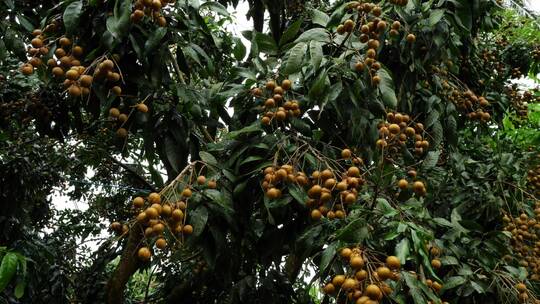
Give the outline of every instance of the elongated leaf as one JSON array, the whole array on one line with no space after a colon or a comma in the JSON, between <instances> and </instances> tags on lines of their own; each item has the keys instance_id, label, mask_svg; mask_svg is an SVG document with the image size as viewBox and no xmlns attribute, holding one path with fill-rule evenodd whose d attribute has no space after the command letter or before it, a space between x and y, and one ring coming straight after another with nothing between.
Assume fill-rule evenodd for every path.
<instances>
[{"instance_id":1,"label":"elongated leaf","mask_svg":"<svg viewBox=\"0 0 540 304\"><path fill-rule=\"evenodd\" d=\"M437 24L442 18L444 16L445 10L441 9L431 10L430 16L428 20L428 24L431 26L433 26Z\"/></svg>"},{"instance_id":2,"label":"elongated leaf","mask_svg":"<svg viewBox=\"0 0 540 304\"><path fill-rule=\"evenodd\" d=\"M279 44L281 46L295 38L299 31L303 22L303 18L300 18L297 20L289 26L280 39Z\"/></svg>"},{"instance_id":3,"label":"elongated leaf","mask_svg":"<svg viewBox=\"0 0 540 304\"><path fill-rule=\"evenodd\" d=\"M12 252L8 252L4 257L0 265L0 293L4 290L10 282L15 274L17 270L18 259L17 254Z\"/></svg>"},{"instance_id":4,"label":"elongated leaf","mask_svg":"<svg viewBox=\"0 0 540 304\"><path fill-rule=\"evenodd\" d=\"M129 33L130 20L131 8L131 0L116 0L114 11L112 16L108 17L106 23L107 30L112 34L115 39L120 39Z\"/></svg>"},{"instance_id":5,"label":"elongated leaf","mask_svg":"<svg viewBox=\"0 0 540 304\"><path fill-rule=\"evenodd\" d=\"M327 42L327 43L331 42L330 38L330 34L327 30L320 28L315 28L307 31L303 33L294 41L295 43L304 42L316 41L323 42Z\"/></svg>"},{"instance_id":6,"label":"elongated leaf","mask_svg":"<svg viewBox=\"0 0 540 304\"><path fill-rule=\"evenodd\" d=\"M365 220L358 218L349 223L348 225L341 229L336 232L336 239L346 242L352 243L359 242L363 241L368 235L368 231Z\"/></svg>"},{"instance_id":7,"label":"elongated leaf","mask_svg":"<svg viewBox=\"0 0 540 304\"><path fill-rule=\"evenodd\" d=\"M210 165L212 165L216 166L218 163L217 159L211 154L207 152L203 151L200 151L199 154L199 158L200 156L201 160Z\"/></svg>"},{"instance_id":8,"label":"elongated leaf","mask_svg":"<svg viewBox=\"0 0 540 304\"><path fill-rule=\"evenodd\" d=\"M230 15L226 8L221 4L217 2L212 1L208 1L199 6L199 10L208 9L213 12L215 12L222 15L226 17Z\"/></svg>"},{"instance_id":9,"label":"elongated leaf","mask_svg":"<svg viewBox=\"0 0 540 304\"><path fill-rule=\"evenodd\" d=\"M336 254L337 250L337 243L331 243L322 253L321 260L319 270L320 268L321 273L324 273L334 258Z\"/></svg>"},{"instance_id":10,"label":"elongated leaf","mask_svg":"<svg viewBox=\"0 0 540 304\"><path fill-rule=\"evenodd\" d=\"M395 252L396 256L400 259L401 264L405 264L409 255L410 247L410 242L408 238L404 238L396 245Z\"/></svg>"},{"instance_id":11,"label":"elongated leaf","mask_svg":"<svg viewBox=\"0 0 540 304\"><path fill-rule=\"evenodd\" d=\"M263 52L269 54L276 54L278 49L278 48L274 39L270 36L262 33L256 32L254 38L255 41L257 45L258 49L259 52Z\"/></svg>"},{"instance_id":12,"label":"elongated leaf","mask_svg":"<svg viewBox=\"0 0 540 304\"><path fill-rule=\"evenodd\" d=\"M392 78L386 69L380 69L378 73L381 79L379 87L384 105L394 110L397 106L398 101L396 95L394 87L394 82Z\"/></svg>"},{"instance_id":13,"label":"elongated leaf","mask_svg":"<svg viewBox=\"0 0 540 304\"><path fill-rule=\"evenodd\" d=\"M292 74L298 72L301 68L303 59L306 51L307 45L308 44L301 42L303 43L299 43L292 48L289 52L289 56L287 61L283 70L283 73L287 75Z\"/></svg>"},{"instance_id":14,"label":"elongated leaf","mask_svg":"<svg viewBox=\"0 0 540 304\"><path fill-rule=\"evenodd\" d=\"M208 212L207 208L203 206L200 206L193 211L191 211L188 215L188 221L193 227L193 234L194 236L198 236L203 232L207 222L208 218Z\"/></svg>"},{"instance_id":15,"label":"elongated leaf","mask_svg":"<svg viewBox=\"0 0 540 304\"><path fill-rule=\"evenodd\" d=\"M80 1L75 1L69 4L64 11L63 18L64 23L66 31L71 34L78 27L82 10L83 4L82 0L78 0Z\"/></svg>"},{"instance_id":16,"label":"elongated leaf","mask_svg":"<svg viewBox=\"0 0 540 304\"><path fill-rule=\"evenodd\" d=\"M246 55L246 48L245 46L239 38L235 38L233 39L234 43L233 54L238 61L240 61L244 59Z\"/></svg>"},{"instance_id":17,"label":"elongated leaf","mask_svg":"<svg viewBox=\"0 0 540 304\"><path fill-rule=\"evenodd\" d=\"M438 161L441 154L441 151L429 151L424 160L421 167L422 171L425 171L434 168L437 164Z\"/></svg>"},{"instance_id":18,"label":"elongated leaf","mask_svg":"<svg viewBox=\"0 0 540 304\"><path fill-rule=\"evenodd\" d=\"M323 57L323 55L322 42L312 41L310 43L310 53L311 63L315 70L316 70L320 67Z\"/></svg>"},{"instance_id":19,"label":"elongated leaf","mask_svg":"<svg viewBox=\"0 0 540 304\"><path fill-rule=\"evenodd\" d=\"M167 32L167 28L162 27L158 27L148 38L148 39L145 43L145 53L148 54L158 47L160 43L160 42L166 34Z\"/></svg>"},{"instance_id":20,"label":"elongated leaf","mask_svg":"<svg viewBox=\"0 0 540 304\"><path fill-rule=\"evenodd\" d=\"M326 27L330 19L330 17L326 14L323 12L316 9L313 9L311 13L312 13L312 21L314 24L318 24L324 27Z\"/></svg>"}]
</instances>

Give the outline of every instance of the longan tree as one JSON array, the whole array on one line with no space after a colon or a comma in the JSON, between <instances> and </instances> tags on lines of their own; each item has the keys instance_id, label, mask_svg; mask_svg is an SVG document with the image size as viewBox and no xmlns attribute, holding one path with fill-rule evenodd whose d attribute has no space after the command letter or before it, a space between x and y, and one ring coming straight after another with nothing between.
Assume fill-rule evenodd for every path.
<instances>
[{"instance_id":1,"label":"longan tree","mask_svg":"<svg viewBox=\"0 0 540 304\"><path fill-rule=\"evenodd\" d=\"M82 263L70 252L75 265L68 268L63 290L55 299L45 298L37 280L24 289L23 263L0 268L0 290L9 302L129 303L135 301L151 303L539 303L540 202L538 197L540 148L538 92L522 92L509 81L537 71L540 61L537 40L518 40L508 28L508 8L494 0L266 1L75 0L46 2L32 9L26 2L5 1L1 33L7 43L0 45L0 59L13 66L18 59L23 61L3 82L31 88L15 95L6 85L2 102L2 128L10 139L21 139L24 131L39 139L43 150L49 144L73 158L60 162L44 193L59 183L72 183L78 198L89 201L88 217L45 217L56 228L54 237L71 239L77 250L77 237L86 238L110 222L107 238ZM254 30L241 32L250 48L226 28L233 21L225 6L247 5ZM24 248L15 233L5 240L8 249ZM99 189L91 185L108 182L129 187ZM136 276L147 273L145 285L136 284ZM49 176L41 171L29 171L22 175ZM70 176L85 179L87 184L75 184ZM43 203L45 198L28 193L27 197ZM90 178L84 177L86 168L96 173Z\"/></svg>"}]
</instances>

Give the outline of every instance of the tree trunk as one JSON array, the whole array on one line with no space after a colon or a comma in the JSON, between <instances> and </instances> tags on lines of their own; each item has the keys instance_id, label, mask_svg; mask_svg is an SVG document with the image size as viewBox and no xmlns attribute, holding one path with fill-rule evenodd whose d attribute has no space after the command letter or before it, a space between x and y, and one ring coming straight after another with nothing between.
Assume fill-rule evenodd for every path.
<instances>
[{"instance_id":1,"label":"tree trunk","mask_svg":"<svg viewBox=\"0 0 540 304\"><path fill-rule=\"evenodd\" d=\"M113 304L119 304L124 303L124 293L125 287L130 278L139 268L141 264L137 257L137 250L143 236L142 227L137 221L131 228L127 242L120 259L118 266L107 284L106 297L106 303Z\"/></svg>"}]
</instances>

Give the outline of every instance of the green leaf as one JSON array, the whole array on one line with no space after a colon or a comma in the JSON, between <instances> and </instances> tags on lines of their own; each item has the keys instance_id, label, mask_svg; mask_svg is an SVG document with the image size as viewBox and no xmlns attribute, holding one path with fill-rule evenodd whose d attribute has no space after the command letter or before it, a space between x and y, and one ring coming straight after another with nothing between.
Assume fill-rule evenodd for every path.
<instances>
[{"instance_id":1,"label":"green leaf","mask_svg":"<svg viewBox=\"0 0 540 304\"><path fill-rule=\"evenodd\" d=\"M130 22L131 6L132 0L116 0L115 6L113 11L113 15L107 18L106 25L108 31L112 34L114 38L118 39L122 38L129 33Z\"/></svg>"},{"instance_id":2,"label":"green leaf","mask_svg":"<svg viewBox=\"0 0 540 304\"><path fill-rule=\"evenodd\" d=\"M326 14L323 12L316 9L314 9L311 11L312 15L312 21L314 24L318 24L324 27L326 27L330 19L330 17Z\"/></svg>"},{"instance_id":3,"label":"green leaf","mask_svg":"<svg viewBox=\"0 0 540 304\"><path fill-rule=\"evenodd\" d=\"M200 156L201 160L210 165L217 166L218 162L216 158L211 154L205 151L200 151L199 154L199 158Z\"/></svg>"},{"instance_id":4,"label":"green leaf","mask_svg":"<svg viewBox=\"0 0 540 304\"><path fill-rule=\"evenodd\" d=\"M289 193L300 205L304 206L308 198L306 191L299 186L297 185L292 185L288 187Z\"/></svg>"},{"instance_id":5,"label":"green leaf","mask_svg":"<svg viewBox=\"0 0 540 304\"><path fill-rule=\"evenodd\" d=\"M69 4L65 9L63 14L63 18L64 24L66 31L70 34L74 33L75 29L78 27L82 10L83 4L82 0L78 0L80 1L75 1Z\"/></svg>"},{"instance_id":6,"label":"green leaf","mask_svg":"<svg viewBox=\"0 0 540 304\"><path fill-rule=\"evenodd\" d=\"M284 74L289 75L297 72L300 71L302 64L303 59L307 48L307 44L303 42L297 44L289 51L289 55L283 71Z\"/></svg>"},{"instance_id":7,"label":"green leaf","mask_svg":"<svg viewBox=\"0 0 540 304\"><path fill-rule=\"evenodd\" d=\"M297 20L289 26L280 39L279 44L281 46L295 38L299 31L303 22L303 18L300 18Z\"/></svg>"},{"instance_id":8,"label":"green leaf","mask_svg":"<svg viewBox=\"0 0 540 304\"><path fill-rule=\"evenodd\" d=\"M12 252L8 252L4 257L0 266L0 294L5 289L12 279L15 274L17 270L18 259L17 254Z\"/></svg>"},{"instance_id":9,"label":"green leaf","mask_svg":"<svg viewBox=\"0 0 540 304\"><path fill-rule=\"evenodd\" d=\"M207 222L208 218L208 212L207 208L203 206L199 206L199 207L189 213L188 214L188 221L193 227L193 234L194 236L198 236L203 232Z\"/></svg>"},{"instance_id":10,"label":"green leaf","mask_svg":"<svg viewBox=\"0 0 540 304\"><path fill-rule=\"evenodd\" d=\"M442 291L450 290L454 288L462 285L467 281L465 277L461 276L453 276L445 280Z\"/></svg>"},{"instance_id":11,"label":"green leaf","mask_svg":"<svg viewBox=\"0 0 540 304\"><path fill-rule=\"evenodd\" d=\"M256 32L254 38L258 48L258 51L273 55L277 53L278 48L275 41L271 36L258 32Z\"/></svg>"},{"instance_id":12,"label":"green leaf","mask_svg":"<svg viewBox=\"0 0 540 304\"><path fill-rule=\"evenodd\" d=\"M296 43L303 42L309 42L314 41L330 43L331 42L330 38L330 34L326 29L318 28L314 28L302 33L294 42Z\"/></svg>"},{"instance_id":13,"label":"green leaf","mask_svg":"<svg viewBox=\"0 0 540 304\"><path fill-rule=\"evenodd\" d=\"M424 297L420 287L419 288L419 284L424 284L421 282L414 276L410 273L406 272L402 272L402 274L405 280L406 285L409 287L409 293L412 297L415 304L424 304L427 302Z\"/></svg>"},{"instance_id":14,"label":"green leaf","mask_svg":"<svg viewBox=\"0 0 540 304\"><path fill-rule=\"evenodd\" d=\"M309 98L314 101L321 97L323 93L326 86L327 72L326 70L323 70L313 84L308 93Z\"/></svg>"},{"instance_id":15,"label":"green leaf","mask_svg":"<svg viewBox=\"0 0 540 304\"><path fill-rule=\"evenodd\" d=\"M7 54L7 50L5 44L3 40L0 40L0 61L1 61L5 59Z\"/></svg>"},{"instance_id":16,"label":"green leaf","mask_svg":"<svg viewBox=\"0 0 540 304\"><path fill-rule=\"evenodd\" d=\"M23 280L23 281L18 282L15 288L14 293L15 297L18 299L19 299L24 296L25 289L26 285L26 281Z\"/></svg>"},{"instance_id":17,"label":"green leaf","mask_svg":"<svg viewBox=\"0 0 540 304\"><path fill-rule=\"evenodd\" d=\"M363 241L368 235L368 229L366 223L364 219L359 218L354 220L347 225L336 232L336 239L346 242L351 243L358 243Z\"/></svg>"},{"instance_id":18,"label":"green leaf","mask_svg":"<svg viewBox=\"0 0 540 304\"><path fill-rule=\"evenodd\" d=\"M26 31L31 32L35 29L35 27L28 18L27 19L24 15L18 14L17 13L17 18L19 21L21 25Z\"/></svg>"},{"instance_id":19,"label":"green leaf","mask_svg":"<svg viewBox=\"0 0 540 304\"><path fill-rule=\"evenodd\" d=\"M396 95L394 87L394 82L388 71L384 68L378 71L378 75L380 76L381 80L379 87L384 105L389 108L396 109L398 101Z\"/></svg>"},{"instance_id":20,"label":"green leaf","mask_svg":"<svg viewBox=\"0 0 540 304\"><path fill-rule=\"evenodd\" d=\"M410 247L410 242L408 238L404 238L396 245L395 249L395 253L396 255L399 259L403 266L406 262L409 255Z\"/></svg>"},{"instance_id":21,"label":"green leaf","mask_svg":"<svg viewBox=\"0 0 540 304\"><path fill-rule=\"evenodd\" d=\"M202 9L207 9L213 12L215 12L222 15L223 16L227 17L230 15L226 8L221 4L217 2L209 1L204 3L199 7L199 11L204 10Z\"/></svg>"},{"instance_id":22,"label":"green leaf","mask_svg":"<svg viewBox=\"0 0 540 304\"><path fill-rule=\"evenodd\" d=\"M167 32L167 28L163 27L159 27L149 36L147 41L145 43L144 50L145 48L145 53L148 54L150 53L160 45L160 42L166 34Z\"/></svg>"},{"instance_id":23,"label":"green leaf","mask_svg":"<svg viewBox=\"0 0 540 304\"><path fill-rule=\"evenodd\" d=\"M323 58L323 54L322 43L315 41L311 41L309 45L309 49L310 53L311 63L315 71L316 70L320 67Z\"/></svg>"},{"instance_id":24,"label":"green leaf","mask_svg":"<svg viewBox=\"0 0 540 304\"><path fill-rule=\"evenodd\" d=\"M430 16L428 20L428 25L433 27L434 26L441 20L445 13L445 10L443 9L434 9L436 10L431 10Z\"/></svg>"},{"instance_id":25,"label":"green leaf","mask_svg":"<svg viewBox=\"0 0 540 304\"><path fill-rule=\"evenodd\" d=\"M233 54L235 56L236 60L240 61L244 59L246 55L246 48L245 46L239 38L235 38L233 39L234 43Z\"/></svg>"},{"instance_id":26,"label":"green leaf","mask_svg":"<svg viewBox=\"0 0 540 304\"><path fill-rule=\"evenodd\" d=\"M319 269L321 273L324 273L334 258L336 254L337 250L337 243L333 243L323 250L322 254Z\"/></svg>"},{"instance_id":27,"label":"green leaf","mask_svg":"<svg viewBox=\"0 0 540 304\"><path fill-rule=\"evenodd\" d=\"M441 151L429 151L423 161L422 164L421 170L424 171L425 171L429 170L433 168L437 165L439 158L441 154Z\"/></svg>"}]
</instances>

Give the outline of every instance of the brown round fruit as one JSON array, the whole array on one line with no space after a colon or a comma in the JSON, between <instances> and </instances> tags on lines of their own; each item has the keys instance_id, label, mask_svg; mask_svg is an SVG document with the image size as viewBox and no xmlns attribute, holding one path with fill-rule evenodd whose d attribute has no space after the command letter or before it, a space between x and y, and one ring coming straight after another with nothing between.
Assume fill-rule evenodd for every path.
<instances>
[{"instance_id":1,"label":"brown round fruit","mask_svg":"<svg viewBox=\"0 0 540 304\"><path fill-rule=\"evenodd\" d=\"M184 234L189 235L191 235L193 232L193 227L190 225L186 225L182 228L184 229L182 230Z\"/></svg>"},{"instance_id":2,"label":"brown round fruit","mask_svg":"<svg viewBox=\"0 0 540 304\"><path fill-rule=\"evenodd\" d=\"M370 299L374 300L378 300L381 298L382 294L381 290L380 289L377 285L371 284L367 286L365 290L365 295L369 297Z\"/></svg>"},{"instance_id":3,"label":"brown round fruit","mask_svg":"<svg viewBox=\"0 0 540 304\"><path fill-rule=\"evenodd\" d=\"M386 263L389 268L395 270L395 269L399 269L401 265L399 258L398 258L395 256L388 256L386 260Z\"/></svg>"},{"instance_id":4,"label":"brown round fruit","mask_svg":"<svg viewBox=\"0 0 540 304\"><path fill-rule=\"evenodd\" d=\"M135 208L140 208L144 206L144 199L141 197L135 197L137 198L133 199L132 203Z\"/></svg>"},{"instance_id":5,"label":"brown round fruit","mask_svg":"<svg viewBox=\"0 0 540 304\"><path fill-rule=\"evenodd\" d=\"M408 181L404 179L400 179L398 182L398 187L403 190L408 188Z\"/></svg>"},{"instance_id":6,"label":"brown round fruit","mask_svg":"<svg viewBox=\"0 0 540 304\"><path fill-rule=\"evenodd\" d=\"M166 248L167 244L166 240L164 238L160 238L158 239L157 239L155 243L156 247L162 250Z\"/></svg>"},{"instance_id":7,"label":"brown round fruit","mask_svg":"<svg viewBox=\"0 0 540 304\"><path fill-rule=\"evenodd\" d=\"M151 255L151 251L146 247L143 247L138 250L138 257L141 261L146 262L150 260Z\"/></svg>"}]
</instances>

